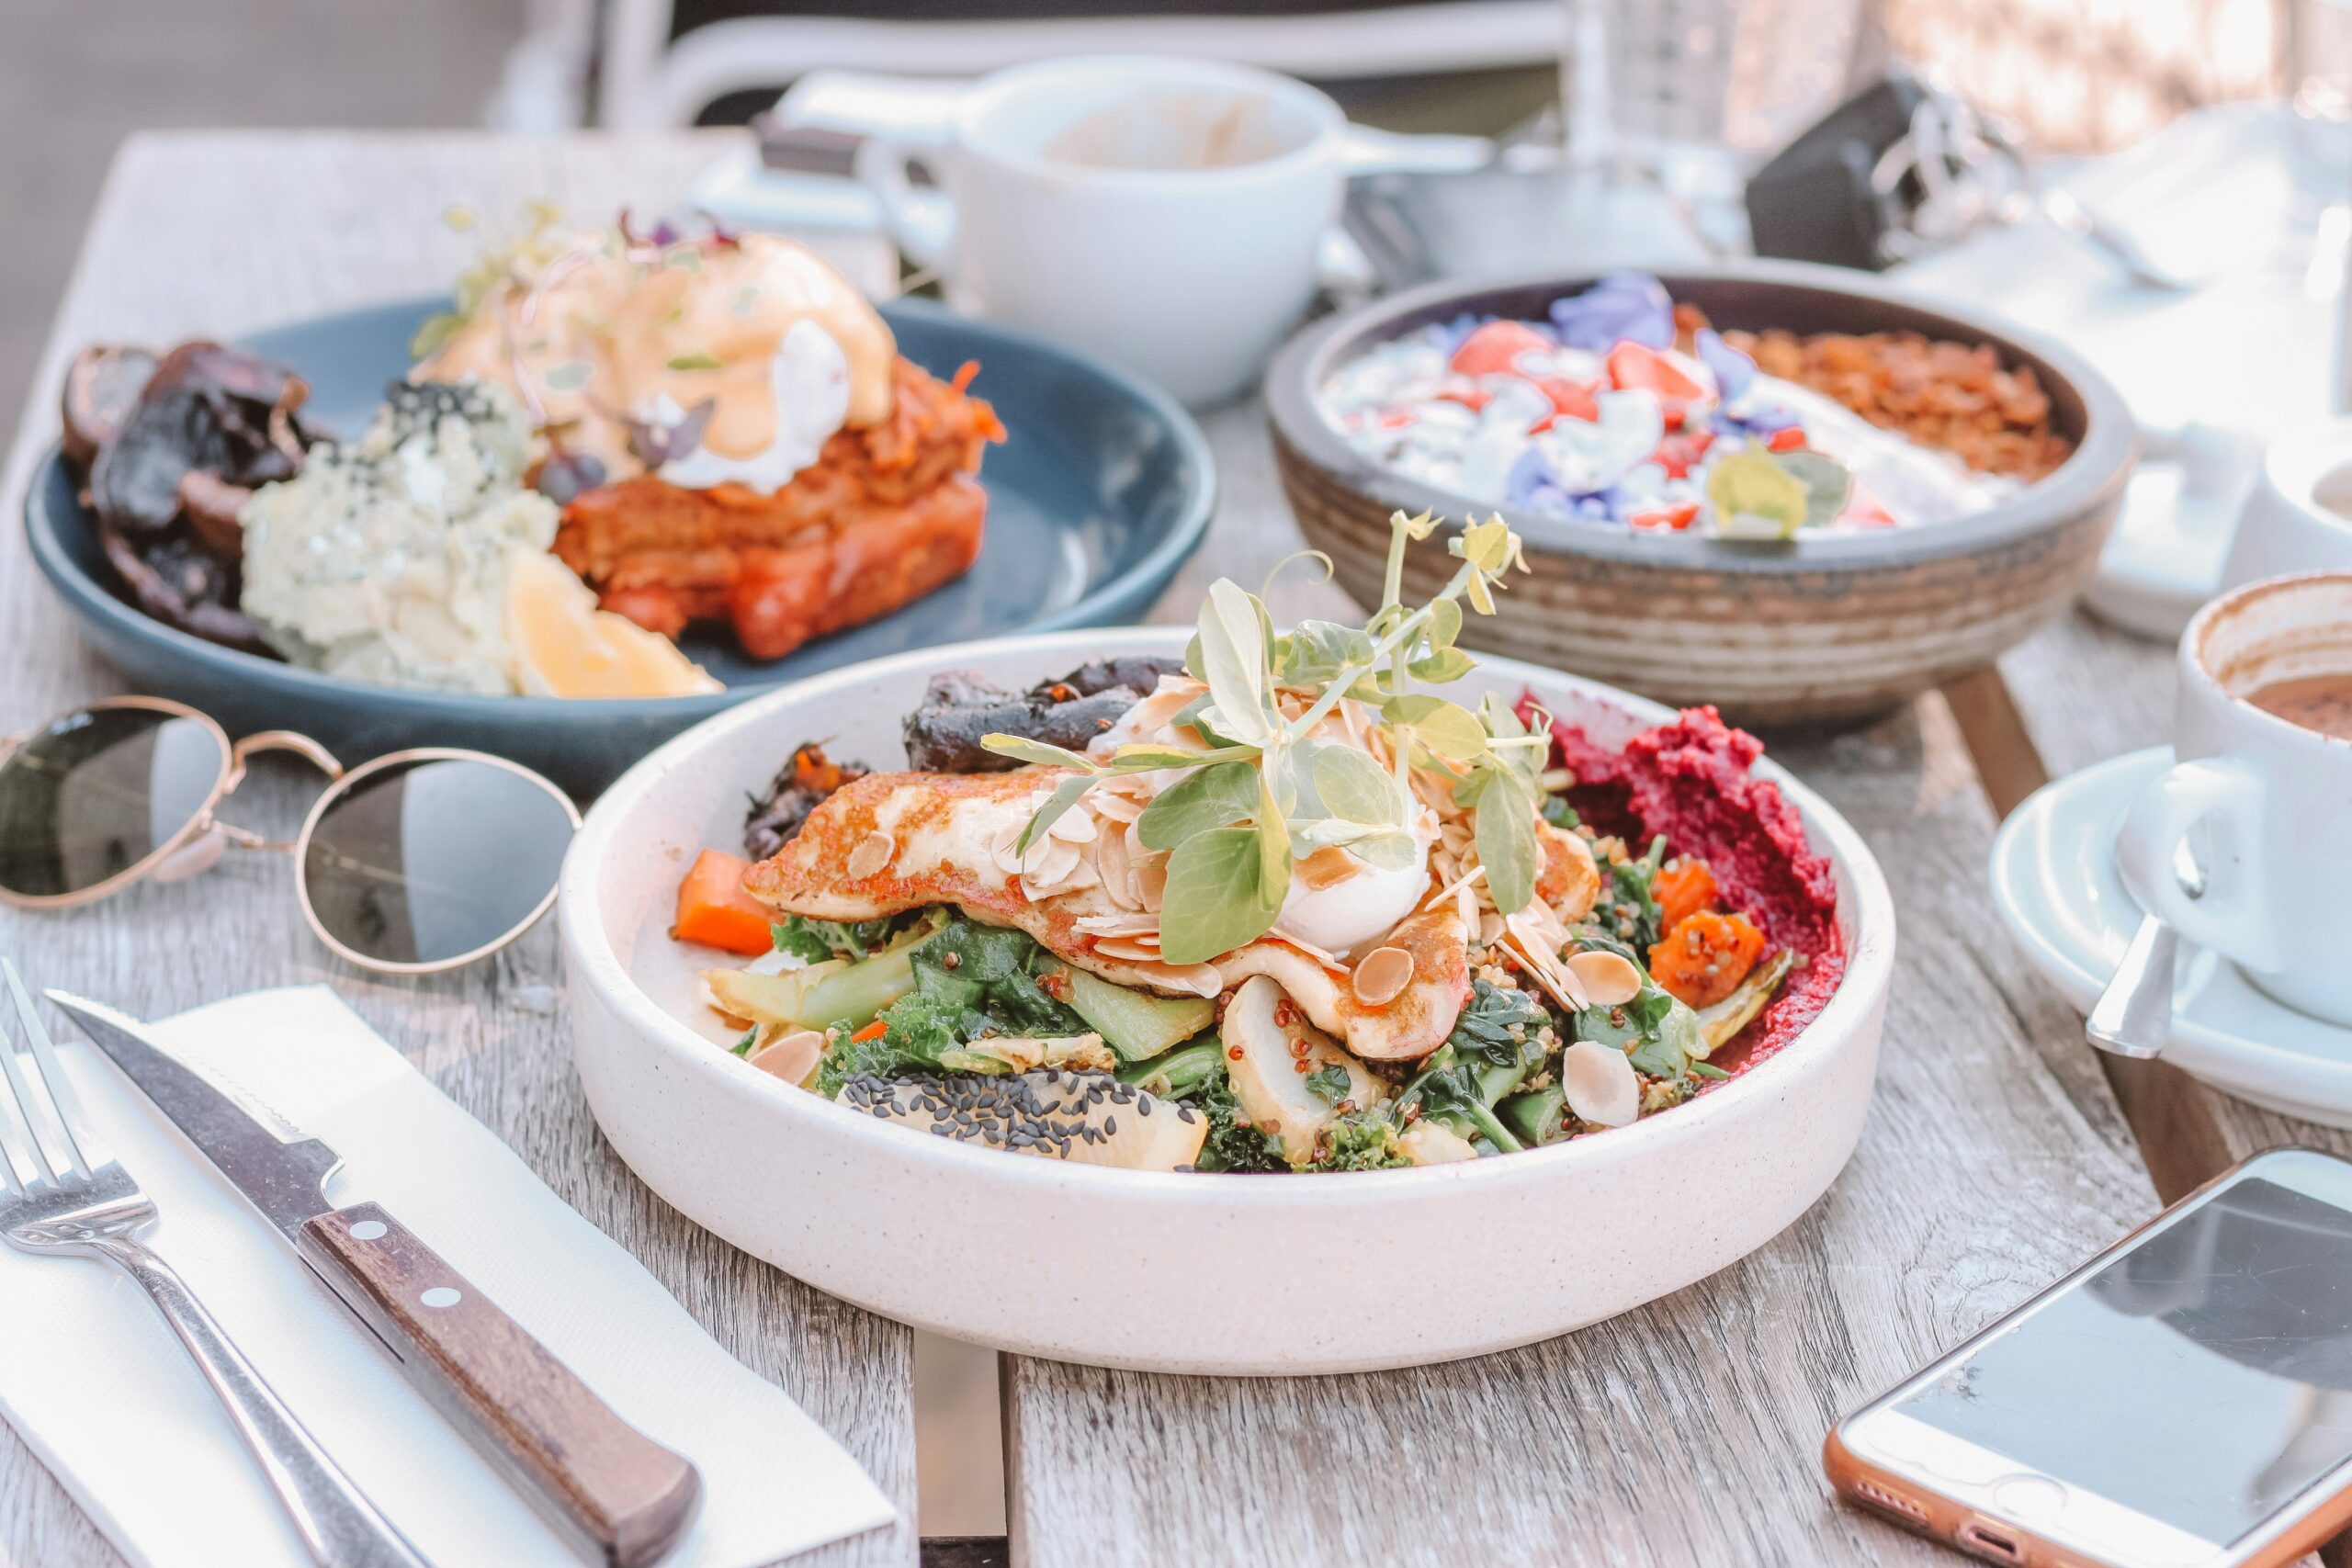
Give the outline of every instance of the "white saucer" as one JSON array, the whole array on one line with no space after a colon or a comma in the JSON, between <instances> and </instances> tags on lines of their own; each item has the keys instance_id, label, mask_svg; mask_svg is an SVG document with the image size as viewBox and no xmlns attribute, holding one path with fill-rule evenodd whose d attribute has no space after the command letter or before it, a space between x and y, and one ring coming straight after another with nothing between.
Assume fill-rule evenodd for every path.
<instances>
[{"instance_id":1,"label":"white saucer","mask_svg":"<svg viewBox=\"0 0 2352 1568\"><path fill-rule=\"evenodd\" d=\"M2170 748L2155 748L2103 761L2043 787L2012 814L1996 837L1990 868L1993 897L2003 919L2034 964L2086 1015L2121 960L2143 913L2125 889L2114 866L2113 848L2124 812L2141 786L2172 763ZM2252 987L2232 964L2184 942L2177 976L2173 1035L2163 1057L2216 1089L2265 1108L2335 1127L2352 1128L2352 1031L2293 1010Z\"/></svg>"}]
</instances>

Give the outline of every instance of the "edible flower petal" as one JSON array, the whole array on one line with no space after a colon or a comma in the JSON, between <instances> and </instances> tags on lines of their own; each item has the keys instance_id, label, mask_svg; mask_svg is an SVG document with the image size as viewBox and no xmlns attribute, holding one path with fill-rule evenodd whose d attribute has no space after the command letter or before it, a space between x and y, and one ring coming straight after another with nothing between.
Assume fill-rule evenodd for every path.
<instances>
[{"instance_id":1,"label":"edible flower petal","mask_svg":"<svg viewBox=\"0 0 2352 1568\"><path fill-rule=\"evenodd\" d=\"M1555 344L1534 328L1520 322L1497 320L1487 322L1470 334L1452 355L1448 367L1459 376L1479 376L1515 373L1519 358L1525 354L1549 352Z\"/></svg>"},{"instance_id":2,"label":"edible flower petal","mask_svg":"<svg viewBox=\"0 0 2352 1568\"><path fill-rule=\"evenodd\" d=\"M1709 328L1701 328L1695 335L1696 355L1715 378L1722 400L1727 403L1744 395L1752 384L1758 373L1758 367L1753 358L1725 343L1719 333Z\"/></svg>"},{"instance_id":3,"label":"edible flower petal","mask_svg":"<svg viewBox=\"0 0 2352 1568\"><path fill-rule=\"evenodd\" d=\"M1641 274L1617 273L1605 276L1581 294L1555 301L1548 310L1560 344L1600 354L1625 341L1661 350L1674 343L1671 300L1657 279Z\"/></svg>"}]
</instances>

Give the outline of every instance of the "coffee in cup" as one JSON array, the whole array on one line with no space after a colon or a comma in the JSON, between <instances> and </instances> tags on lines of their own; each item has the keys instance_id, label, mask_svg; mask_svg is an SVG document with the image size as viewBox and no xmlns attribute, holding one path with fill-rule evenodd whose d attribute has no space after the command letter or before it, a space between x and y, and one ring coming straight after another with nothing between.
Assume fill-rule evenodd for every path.
<instances>
[{"instance_id":1,"label":"coffee in cup","mask_svg":"<svg viewBox=\"0 0 2352 1568\"><path fill-rule=\"evenodd\" d=\"M2263 580L2218 597L2193 618L2178 647L2176 765L2146 786L2129 810L2117 847L2119 868L2136 899L2182 936L2232 959L2256 986L2289 1007L2334 1022L2352 1025L2352 571L2323 571ZM2174 855L2186 840L2201 864L2204 890L2192 897L2173 872Z\"/></svg>"}]
</instances>

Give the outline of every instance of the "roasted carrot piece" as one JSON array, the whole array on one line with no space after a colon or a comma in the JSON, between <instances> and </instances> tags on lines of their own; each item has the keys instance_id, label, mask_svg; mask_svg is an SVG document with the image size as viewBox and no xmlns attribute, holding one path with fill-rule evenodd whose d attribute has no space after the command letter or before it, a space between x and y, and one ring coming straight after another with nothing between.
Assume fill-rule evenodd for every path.
<instances>
[{"instance_id":1,"label":"roasted carrot piece","mask_svg":"<svg viewBox=\"0 0 2352 1568\"><path fill-rule=\"evenodd\" d=\"M1765 952L1765 937L1743 914L1700 910L1686 916L1668 929L1663 940L1649 949L1651 976L1661 987L1693 1009L1702 1009L1724 999L1736 990Z\"/></svg>"},{"instance_id":2,"label":"roasted carrot piece","mask_svg":"<svg viewBox=\"0 0 2352 1568\"><path fill-rule=\"evenodd\" d=\"M1715 905L1718 886L1708 864L1693 856L1679 856L1667 863L1657 873L1652 886L1652 894L1661 908L1660 931L1670 931L1690 915Z\"/></svg>"},{"instance_id":3,"label":"roasted carrot piece","mask_svg":"<svg viewBox=\"0 0 2352 1568\"><path fill-rule=\"evenodd\" d=\"M771 950L771 912L743 891L741 881L749 867L745 860L721 851L704 849L680 885L672 935L675 940L696 942L752 957Z\"/></svg>"}]
</instances>

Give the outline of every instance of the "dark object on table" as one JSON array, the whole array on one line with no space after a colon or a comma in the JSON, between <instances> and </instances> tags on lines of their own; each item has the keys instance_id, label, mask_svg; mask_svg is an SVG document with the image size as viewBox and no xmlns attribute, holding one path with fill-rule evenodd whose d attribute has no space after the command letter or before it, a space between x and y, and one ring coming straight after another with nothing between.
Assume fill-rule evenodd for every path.
<instances>
[{"instance_id":1,"label":"dark object on table","mask_svg":"<svg viewBox=\"0 0 2352 1568\"><path fill-rule=\"evenodd\" d=\"M1749 179L1745 197L1756 254L1876 271L1892 264L1885 238L1901 221L1901 193L1882 193L1874 186L1873 174L1885 152L1911 133L1915 113L1929 96L1916 80L1899 71L1863 90L1801 135Z\"/></svg>"},{"instance_id":2,"label":"dark object on table","mask_svg":"<svg viewBox=\"0 0 2352 1568\"><path fill-rule=\"evenodd\" d=\"M102 547L127 596L150 616L209 641L266 656L270 651L239 607L242 543L238 513L255 488L299 474L311 435L296 415L310 392L303 379L266 358L198 340L181 344L158 360L142 348L101 344L83 350L69 368L62 393L63 452L81 468Z\"/></svg>"},{"instance_id":3,"label":"dark object on table","mask_svg":"<svg viewBox=\"0 0 2352 1568\"><path fill-rule=\"evenodd\" d=\"M809 813L833 793L871 771L862 763L835 763L825 754L822 742L808 742L797 747L770 784L766 796L753 798L746 821L744 842L747 857L755 862L770 858L798 832Z\"/></svg>"},{"instance_id":4,"label":"dark object on table","mask_svg":"<svg viewBox=\"0 0 2352 1568\"><path fill-rule=\"evenodd\" d=\"M2048 402L2049 431L2075 448L2057 470L1999 505L1941 523L1756 543L1683 533L1637 533L1506 505L1498 511L1523 537L1531 574L1516 578L1497 615L1465 623L1464 643L1605 681L1678 705L1713 704L1739 724L1862 718L1988 662L2064 609L2090 576L2119 506L2135 449L2135 429L2119 394L2085 362L2061 346L1988 319L1914 299L1863 274L1781 262L1753 262L1713 269L1679 268L1659 278L1676 302L1694 306L1724 333L1782 330L1798 335L1894 333L1991 349L2004 367L2030 367ZM1339 584L1364 603L1379 600L1392 511L1431 511L1456 520L1488 508L1396 472L1358 451L1321 411L1320 389L1339 367L1382 341L1464 314L1542 321L1553 301L1589 287L1591 278L1554 275L1478 286L1438 284L1311 325L1279 354L1265 385L1282 479L1309 544L1331 556ZM1413 547L1406 563L1407 595L1434 593L1453 568L1441 536Z\"/></svg>"},{"instance_id":5,"label":"dark object on table","mask_svg":"<svg viewBox=\"0 0 2352 1568\"><path fill-rule=\"evenodd\" d=\"M1018 696L967 672L951 671L933 676L922 705L905 719L904 735L910 767L921 771L966 773L1008 771L1022 765L1019 760L987 750L981 739L991 732L1012 734L1080 751L1156 687L1161 675L1181 671L1181 661L1133 656L1086 664L1057 681L1046 682Z\"/></svg>"}]
</instances>

